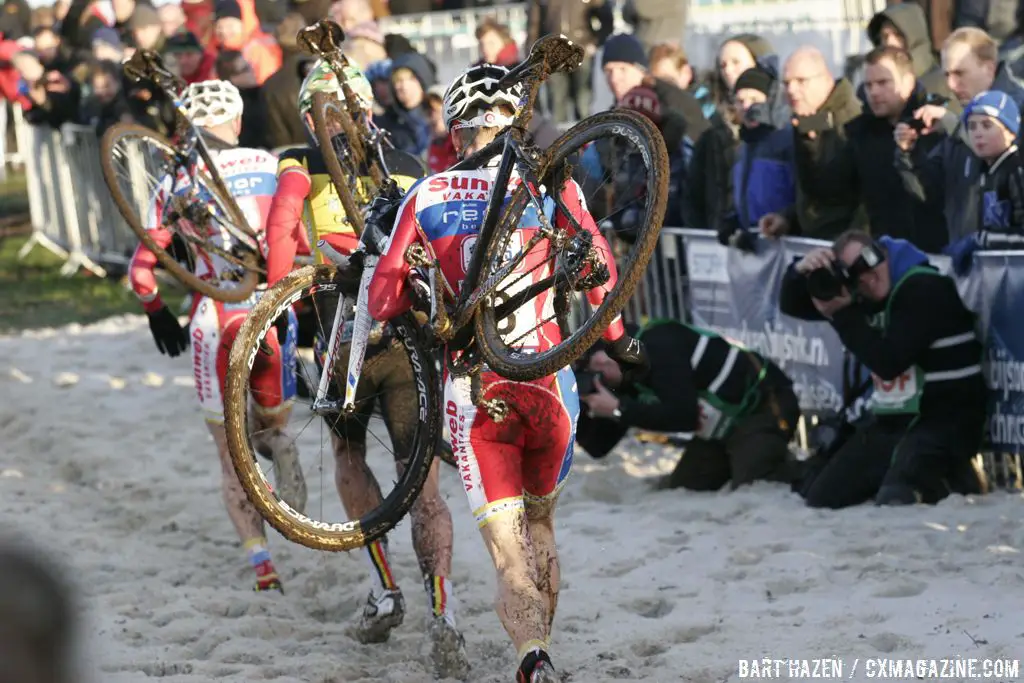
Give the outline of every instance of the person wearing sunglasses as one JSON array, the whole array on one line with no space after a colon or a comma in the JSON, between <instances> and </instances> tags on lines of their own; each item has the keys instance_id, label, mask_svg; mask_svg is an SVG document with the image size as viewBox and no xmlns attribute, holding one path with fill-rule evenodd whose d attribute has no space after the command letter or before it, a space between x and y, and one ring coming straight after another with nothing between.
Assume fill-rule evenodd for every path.
<instances>
[{"instance_id":1,"label":"person wearing sunglasses","mask_svg":"<svg viewBox=\"0 0 1024 683\"><path fill-rule=\"evenodd\" d=\"M883 237L876 240L863 231L849 230L838 237L831 248L815 249L787 269L779 299L782 313L806 320L827 320L847 350L871 372L873 391L868 401L869 419L859 422L852 436L825 461L815 463L812 476L806 477L800 490L811 507L842 508L872 500L881 505L935 503L951 493L980 493L981 484L971 462L980 444L985 420L986 390L981 367L982 347L975 331L975 317L961 301L955 281L930 265L927 255L907 241Z\"/></svg>"}]
</instances>

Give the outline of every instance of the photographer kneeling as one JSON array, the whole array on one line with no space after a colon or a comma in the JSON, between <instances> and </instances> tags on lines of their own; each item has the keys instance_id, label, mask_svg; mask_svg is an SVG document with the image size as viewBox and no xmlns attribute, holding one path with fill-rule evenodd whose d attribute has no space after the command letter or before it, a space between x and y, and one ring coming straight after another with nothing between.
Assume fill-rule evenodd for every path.
<instances>
[{"instance_id":1,"label":"photographer kneeling","mask_svg":"<svg viewBox=\"0 0 1024 683\"><path fill-rule=\"evenodd\" d=\"M577 441L593 458L605 457L630 427L659 432L694 433L674 471L659 482L659 489L680 487L700 491L716 491L731 480L733 489L756 480L789 481L788 446L800 414L798 401L788 377L773 363L714 334L673 320L652 321L633 336L644 343L649 363L645 369L626 372L599 346L585 359L587 371L576 373L581 401L590 409L582 412L577 429Z\"/></svg>"},{"instance_id":2,"label":"photographer kneeling","mask_svg":"<svg viewBox=\"0 0 1024 683\"><path fill-rule=\"evenodd\" d=\"M801 491L810 507L842 508L874 499L877 504L934 503L951 493L976 493L982 489L971 462L980 444L985 418L986 395L981 366L982 348L976 336L974 315L963 305L953 279L937 272L928 262L926 255L908 242L884 237L875 242L866 232L852 230L840 235L831 249L816 249L789 268L784 278L780 299L782 313L806 320L828 320L847 349L872 373L874 388L868 406L873 419L858 424L852 436L802 484Z\"/></svg>"}]
</instances>

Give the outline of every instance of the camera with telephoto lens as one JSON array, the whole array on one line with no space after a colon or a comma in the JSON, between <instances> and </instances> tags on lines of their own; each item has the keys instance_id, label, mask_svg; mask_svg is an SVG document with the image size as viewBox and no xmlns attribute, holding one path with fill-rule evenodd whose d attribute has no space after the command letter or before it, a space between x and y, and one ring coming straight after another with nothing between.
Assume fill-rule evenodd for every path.
<instances>
[{"instance_id":1,"label":"camera with telephoto lens","mask_svg":"<svg viewBox=\"0 0 1024 683\"><path fill-rule=\"evenodd\" d=\"M830 301L841 295L843 288L848 286L850 281L848 273L843 264L838 261L834 261L827 266L812 270L807 276L807 288L812 298L822 301Z\"/></svg>"},{"instance_id":2,"label":"camera with telephoto lens","mask_svg":"<svg viewBox=\"0 0 1024 683\"><path fill-rule=\"evenodd\" d=\"M814 270L807 274L807 288L811 297L821 301L829 301L840 296L845 288L852 290L861 276L884 262L886 258L886 253L882 246L875 241L864 245L855 261L849 266L838 260L834 260L828 265Z\"/></svg>"}]
</instances>

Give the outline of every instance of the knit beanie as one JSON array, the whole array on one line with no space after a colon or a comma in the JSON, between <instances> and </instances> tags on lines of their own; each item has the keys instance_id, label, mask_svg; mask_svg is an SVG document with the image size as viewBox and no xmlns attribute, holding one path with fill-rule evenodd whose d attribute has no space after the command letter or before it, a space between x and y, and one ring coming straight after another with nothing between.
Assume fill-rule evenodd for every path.
<instances>
[{"instance_id":1,"label":"knit beanie","mask_svg":"<svg viewBox=\"0 0 1024 683\"><path fill-rule=\"evenodd\" d=\"M646 70L649 65L648 58L641 43L632 34L619 34L609 37L603 46L602 63L602 68L609 63L620 62L635 65Z\"/></svg>"},{"instance_id":2,"label":"knit beanie","mask_svg":"<svg viewBox=\"0 0 1024 683\"><path fill-rule=\"evenodd\" d=\"M753 67L743 72L738 78L733 89L734 93L742 89L751 89L762 93L770 98L775 79L769 71L760 67Z\"/></svg>"},{"instance_id":3,"label":"knit beanie","mask_svg":"<svg viewBox=\"0 0 1024 683\"><path fill-rule=\"evenodd\" d=\"M990 90L981 93L974 97L964 110L962 120L965 126L971 114L979 114L995 118L1013 134L1017 136L1020 130L1021 118L1019 107L1010 96L1004 92L996 90Z\"/></svg>"},{"instance_id":4,"label":"knit beanie","mask_svg":"<svg viewBox=\"0 0 1024 683\"><path fill-rule=\"evenodd\" d=\"M215 15L216 19L227 18L233 18L241 20L242 16L241 8L237 0L218 0L215 6Z\"/></svg>"},{"instance_id":5,"label":"knit beanie","mask_svg":"<svg viewBox=\"0 0 1024 683\"><path fill-rule=\"evenodd\" d=\"M619 106L623 108L635 111L644 115L652 121L656 126L661 124L662 116L662 108L660 99L654 90L643 86L639 86L632 89L625 94L619 102Z\"/></svg>"}]
</instances>

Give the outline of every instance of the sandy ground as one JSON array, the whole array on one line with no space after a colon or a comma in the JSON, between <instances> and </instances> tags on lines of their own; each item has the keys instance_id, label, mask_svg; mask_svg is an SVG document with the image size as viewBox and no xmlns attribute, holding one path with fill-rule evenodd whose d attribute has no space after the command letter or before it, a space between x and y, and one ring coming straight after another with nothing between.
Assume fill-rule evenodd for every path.
<instances>
[{"instance_id":1,"label":"sandy ground","mask_svg":"<svg viewBox=\"0 0 1024 683\"><path fill-rule=\"evenodd\" d=\"M0 340L0 513L4 526L32 535L71 565L87 602L87 667L96 683L134 683L155 676L171 681L423 682L430 679L420 655L421 627L427 612L406 523L392 533L392 555L410 606L405 624L382 646L360 646L345 633L369 586L361 555L321 554L291 545L272 533L271 547L288 592L284 597L251 593L251 574L221 505L214 447L197 411L188 358L169 359L156 353L143 317L133 317ZM906 509L858 508L838 513L808 510L783 487L763 485L730 494L649 493L645 479L671 463L648 448L632 442L602 463L581 454L560 505L558 518L564 585L555 626L554 660L570 681L737 681L737 659L840 656L847 662L866 657L1020 657L1024 651L1024 534L1021 497L1003 493L972 499L954 497L937 506ZM495 578L453 471L445 469L443 486L457 524L454 580L460 620L474 665L473 682L510 682L515 657L491 608ZM323 503L341 510L327 480ZM311 505L319 504L318 483L311 483ZM386 458L377 457L378 472L388 472Z\"/></svg>"}]
</instances>

